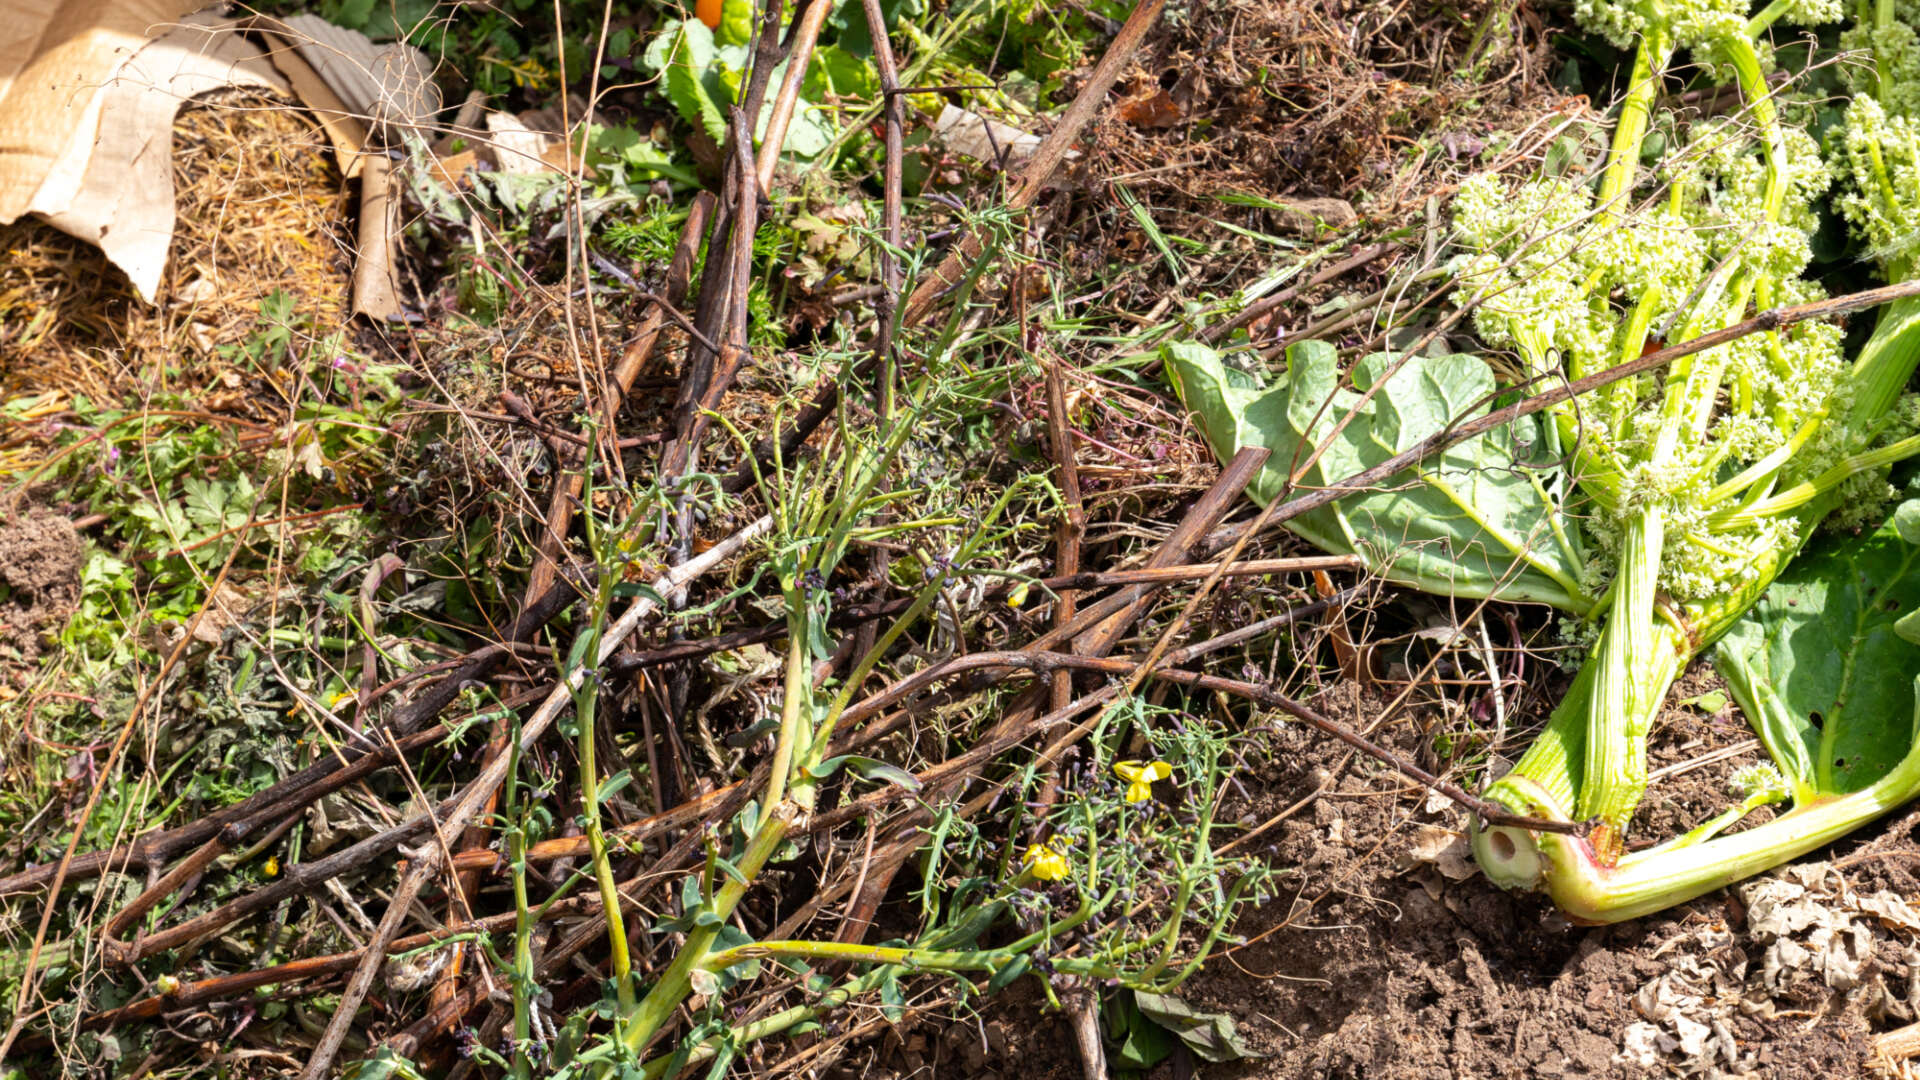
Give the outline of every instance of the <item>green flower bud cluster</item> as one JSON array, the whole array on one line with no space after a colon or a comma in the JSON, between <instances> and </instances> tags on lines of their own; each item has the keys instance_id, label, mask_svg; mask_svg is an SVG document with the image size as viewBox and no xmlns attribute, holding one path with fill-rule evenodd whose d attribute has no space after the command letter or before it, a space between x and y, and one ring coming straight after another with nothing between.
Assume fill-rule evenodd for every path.
<instances>
[{"instance_id":1,"label":"green flower bud cluster","mask_svg":"<svg viewBox=\"0 0 1920 1080\"><path fill-rule=\"evenodd\" d=\"M1801 276L1812 257L1810 241L1832 174L1814 142L1801 131L1781 131L1786 168L1769 170L1765 146L1738 123L1699 123L1651 178L1662 186L1631 193L1644 207L1604 214L1589 190L1560 178L1538 178L1511 189L1497 177L1477 176L1463 185L1452 206L1462 253L1451 267L1476 297L1475 328L1490 345L1515 349L1536 374L1564 370L1576 377L1607 369L1662 343L1685 340L1741 320L1757 296L1773 306L1819 299L1823 290ZM1591 578L1609 578L1630 517L1656 507L1667 521L1658 585L1675 600L1710 604L1756 560L1798 547L1802 525L1792 518L1724 521L1727 495L1712 495L1721 484L1755 463L1787 450L1766 478L1779 486L1820 473L1858 446L1858 440L1830 431L1788 447L1802 428L1844 411L1846 366L1838 327L1804 322L1782 332L1748 336L1693 357L1691 381L1678 390L1651 376L1621 382L1589 403L1557 414L1564 431L1581 449L1582 482L1596 505L1586 524L1598 542ZM1661 439L1677 412L1687 415L1687 437Z\"/></svg>"},{"instance_id":2,"label":"green flower bud cluster","mask_svg":"<svg viewBox=\"0 0 1920 1080\"><path fill-rule=\"evenodd\" d=\"M1872 96L1859 96L1851 102L1831 146L1832 159L1846 186L1836 203L1842 215L1893 276L1906 277L1920 247L1920 126L1913 113L1891 112Z\"/></svg>"}]
</instances>

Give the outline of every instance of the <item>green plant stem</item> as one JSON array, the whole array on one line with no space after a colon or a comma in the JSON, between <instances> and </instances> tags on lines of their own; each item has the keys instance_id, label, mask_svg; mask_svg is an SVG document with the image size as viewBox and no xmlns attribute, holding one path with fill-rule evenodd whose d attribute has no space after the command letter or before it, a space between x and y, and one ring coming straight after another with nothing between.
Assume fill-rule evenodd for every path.
<instances>
[{"instance_id":1,"label":"green plant stem","mask_svg":"<svg viewBox=\"0 0 1920 1080\"><path fill-rule=\"evenodd\" d=\"M534 925L526 882L526 846L525 821L519 811L519 773L521 754L517 730L509 746L510 762L504 782L507 787L506 812L511 878L516 917L511 986L512 1001L513 1071L514 1080L531 1080L531 1059L527 1052L532 1035L530 1000L536 978L531 942Z\"/></svg>"},{"instance_id":2,"label":"green plant stem","mask_svg":"<svg viewBox=\"0 0 1920 1080\"><path fill-rule=\"evenodd\" d=\"M718 921L711 925L698 925L688 932L684 945L649 993L628 1016L622 1039L630 1053L640 1054L690 993L692 972L700 966L711 949L719 925L731 916L747 889L783 842L799 816L799 808L789 800L772 805L736 864L742 879L729 877L707 905Z\"/></svg>"},{"instance_id":3,"label":"green plant stem","mask_svg":"<svg viewBox=\"0 0 1920 1080\"><path fill-rule=\"evenodd\" d=\"M808 715L812 698L807 629L808 615L803 598L794 591L788 595L789 613L788 652L784 680L783 706L780 729L762 806L776 806L785 798L790 775L798 772L795 767L796 755L807 739Z\"/></svg>"},{"instance_id":4,"label":"green plant stem","mask_svg":"<svg viewBox=\"0 0 1920 1080\"><path fill-rule=\"evenodd\" d=\"M1749 20L1746 31L1749 37L1756 38L1767 30L1780 18L1799 6L1800 0L1772 0L1767 6Z\"/></svg>"},{"instance_id":5,"label":"green plant stem","mask_svg":"<svg viewBox=\"0 0 1920 1080\"><path fill-rule=\"evenodd\" d=\"M700 966L714 972L756 959L788 957L892 965L912 970L974 971L994 971L1011 959L1006 950L942 950L913 947L896 947L826 941L793 940L758 942L708 954Z\"/></svg>"},{"instance_id":6,"label":"green plant stem","mask_svg":"<svg viewBox=\"0 0 1920 1080\"><path fill-rule=\"evenodd\" d=\"M1712 529L1717 532L1732 531L1756 521L1782 516L1807 505L1854 476L1882 468L1920 453L1920 434L1848 457L1817 476L1750 505L1722 518L1713 519Z\"/></svg>"},{"instance_id":7,"label":"green plant stem","mask_svg":"<svg viewBox=\"0 0 1920 1080\"><path fill-rule=\"evenodd\" d=\"M608 855L600 812L600 789L596 756L597 680L589 673L575 693L580 792L584 830L589 843L590 857L604 908L616 995L623 1015L635 1007L631 973L631 960L626 937L623 907ZM606 574L599 602L583 656L589 664L598 653L614 575Z\"/></svg>"},{"instance_id":8,"label":"green plant stem","mask_svg":"<svg viewBox=\"0 0 1920 1080\"><path fill-rule=\"evenodd\" d=\"M1619 222L1625 215L1624 201L1631 192L1640 157L1641 146L1649 126L1652 106L1659 89L1659 78L1672 49L1670 36L1663 25L1655 24L1647 29L1636 52L1627 92L1622 101L1620 118L1615 128L1607 166L1596 197L1596 204L1609 219Z\"/></svg>"}]
</instances>

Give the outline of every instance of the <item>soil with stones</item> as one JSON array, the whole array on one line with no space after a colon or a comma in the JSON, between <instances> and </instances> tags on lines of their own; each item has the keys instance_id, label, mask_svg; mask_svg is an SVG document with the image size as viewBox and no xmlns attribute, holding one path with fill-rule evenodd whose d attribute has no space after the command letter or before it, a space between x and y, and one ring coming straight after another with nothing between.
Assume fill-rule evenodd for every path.
<instances>
[{"instance_id":1,"label":"soil with stones","mask_svg":"<svg viewBox=\"0 0 1920 1080\"><path fill-rule=\"evenodd\" d=\"M1242 1080L1624 1077L1849 1077L1873 1074L1873 1035L1912 1022L1920 1003L1920 918L1903 899L1920 896L1920 811L1899 816L1777 872L1649 918L1607 928L1574 925L1542 897L1501 892L1473 869L1457 809L1432 803L1427 793L1309 732L1290 732L1265 774L1247 778L1251 801L1227 816L1272 825L1264 835L1289 891L1237 927L1247 944L1223 950L1179 993L1200 1011L1228 1013L1257 1059L1214 1066L1178 1054L1146 1074L1151 1078L1226 1077ZM972 1020L927 1037L888 1037L841 1062L832 1075L851 1077L854 1057L885 1075L912 1076L942 1060L965 1075L1069 1080L1084 1075L1066 1023L1033 993L1008 992ZM1759 755L1735 708L1703 713L1719 683L1709 667L1697 664L1669 697L1676 704L1662 718L1649 751L1655 780L1637 835L1672 836L1729 805L1726 777ZM1361 727L1384 712L1388 698L1341 687L1317 704ZM1413 753L1423 737L1402 720L1379 733Z\"/></svg>"}]
</instances>

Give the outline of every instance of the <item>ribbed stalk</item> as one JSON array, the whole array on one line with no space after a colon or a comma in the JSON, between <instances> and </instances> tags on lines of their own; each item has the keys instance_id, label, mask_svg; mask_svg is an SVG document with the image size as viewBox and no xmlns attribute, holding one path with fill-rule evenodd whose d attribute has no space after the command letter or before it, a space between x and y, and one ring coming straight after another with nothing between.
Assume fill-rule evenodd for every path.
<instances>
[{"instance_id":1,"label":"ribbed stalk","mask_svg":"<svg viewBox=\"0 0 1920 1080\"><path fill-rule=\"evenodd\" d=\"M1636 515L1627 526L1614 601L1598 647L1589 664L1599 669L1589 700L1583 772L1576 807L1581 817L1599 817L1617 836L1622 833L1646 786L1646 734L1680 663L1672 635L1661 631L1656 611L1660 559L1665 533L1663 512L1651 507Z\"/></svg>"},{"instance_id":2,"label":"ribbed stalk","mask_svg":"<svg viewBox=\"0 0 1920 1080\"><path fill-rule=\"evenodd\" d=\"M1568 691L1551 714L1546 727L1507 776L1526 780L1543 791L1568 814L1577 801L1584 766L1588 716L1598 665L1583 663ZM1509 804L1518 813L1525 802L1518 795L1510 800L1503 794L1508 781L1502 779L1486 790L1486 797Z\"/></svg>"},{"instance_id":3,"label":"ribbed stalk","mask_svg":"<svg viewBox=\"0 0 1920 1080\"><path fill-rule=\"evenodd\" d=\"M1597 203L1602 213L1616 221L1625 215L1624 200L1632 190L1642 144L1649 126L1652 106L1659 89L1659 77L1673 48L1666 27L1657 25L1649 28L1637 50L1628 90L1621 104L1621 113L1610 149L1608 167L1597 193Z\"/></svg>"},{"instance_id":4,"label":"ribbed stalk","mask_svg":"<svg viewBox=\"0 0 1920 1080\"><path fill-rule=\"evenodd\" d=\"M1874 331L1857 358L1848 377L1853 389L1850 411L1856 416L1871 417L1883 415L1900 395L1920 360L1920 298L1908 298L1891 303L1880 310ZM1904 276L1896 277L1890 271L1888 281L1905 280Z\"/></svg>"}]
</instances>

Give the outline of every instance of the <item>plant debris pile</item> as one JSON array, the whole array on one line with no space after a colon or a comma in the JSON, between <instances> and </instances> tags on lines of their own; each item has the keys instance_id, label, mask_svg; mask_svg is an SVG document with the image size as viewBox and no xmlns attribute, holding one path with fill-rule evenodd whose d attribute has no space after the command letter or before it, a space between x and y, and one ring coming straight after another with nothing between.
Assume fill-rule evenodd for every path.
<instances>
[{"instance_id":1,"label":"plant debris pile","mask_svg":"<svg viewBox=\"0 0 1920 1080\"><path fill-rule=\"evenodd\" d=\"M347 317L358 202L320 123L289 102L228 90L181 110L173 136L180 223L157 304L143 306L97 251L30 221L0 233L0 1060L71 1075L662 1077L678 1075L1557 1076L1839 1074L1920 1054L1914 815L1862 829L1920 785L1914 730L1920 576L1911 296L1903 4L1846 26L1824 4L1542 11L1510 5L829 0L529 4L318 6L339 32L426 49L451 107L433 125L387 132L403 316L379 325Z\"/></svg>"}]
</instances>

